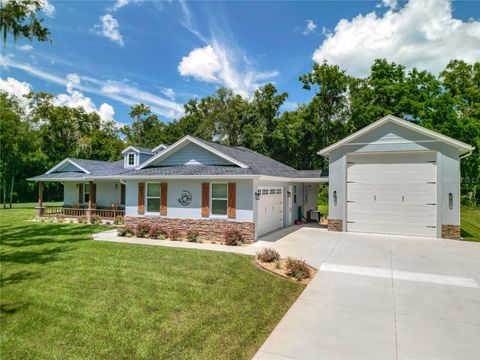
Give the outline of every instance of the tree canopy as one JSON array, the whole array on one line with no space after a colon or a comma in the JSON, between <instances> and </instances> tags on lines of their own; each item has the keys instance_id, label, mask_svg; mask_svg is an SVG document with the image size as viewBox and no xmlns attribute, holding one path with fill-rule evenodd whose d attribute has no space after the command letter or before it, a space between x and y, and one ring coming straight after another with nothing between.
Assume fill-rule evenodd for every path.
<instances>
[{"instance_id":1,"label":"tree canopy","mask_svg":"<svg viewBox=\"0 0 480 360\"><path fill-rule=\"evenodd\" d=\"M113 122L103 122L96 113L86 113L84 109L53 105L53 95L41 92L29 95L31 105L28 113L19 107L17 99L4 93L0 97L1 114L1 146L2 158L0 163L2 194L3 201L11 191L13 199L21 201L34 199L33 186L23 179L43 172L67 156L104 160L120 159L122 150L127 144L153 148L161 143L171 144L183 136L190 135L232 146L245 146L298 169L326 169L329 164L316 152L388 114L392 114L473 145L475 149L472 155L461 161L462 193L480 198L480 63L470 64L456 60L451 61L438 76L417 69L407 70L404 66L379 58L372 65L370 75L365 78L353 78L337 66L326 63L314 64L311 72L299 77L300 85L312 95L311 100L292 111L281 111L289 94L280 91L271 83L258 88L248 99L221 87L213 94L201 99L193 98L184 105L185 113L180 119L165 123L144 104L133 105L130 112L131 123L118 129ZM54 195L55 185L50 185Z\"/></svg>"}]
</instances>

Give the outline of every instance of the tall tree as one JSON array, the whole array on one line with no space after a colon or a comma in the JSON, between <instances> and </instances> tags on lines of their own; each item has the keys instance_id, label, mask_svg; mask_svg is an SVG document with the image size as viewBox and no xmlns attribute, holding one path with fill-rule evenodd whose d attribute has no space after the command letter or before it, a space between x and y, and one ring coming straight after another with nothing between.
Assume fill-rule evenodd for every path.
<instances>
[{"instance_id":1,"label":"tall tree","mask_svg":"<svg viewBox=\"0 0 480 360\"><path fill-rule=\"evenodd\" d=\"M20 38L25 38L31 41L34 39L43 42L50 40L50 32L47 28L43 26L43 19L38 17L38 13L43 9L43 2L39 0L2 0L0 3L0 27L2 34L4 44L5 45L9 34L13 36L14 42Z\"/></svg>"},{"instance_id":2,"label":"tall tree","mask_svg":"<svg viewBox=\"0 0 480 360\"><path fill-rule=\"evenodd\" d=\"M129 114L135 121L129 126L125 126L120 130L126 137L127 143L133 145L150 148L152 148L158 145L162 142L162 135L165 129L165 124L159 120L157 115L152 113L151 108L144 104L140 104L133 106Z\"/></svg>"}]
</instances>

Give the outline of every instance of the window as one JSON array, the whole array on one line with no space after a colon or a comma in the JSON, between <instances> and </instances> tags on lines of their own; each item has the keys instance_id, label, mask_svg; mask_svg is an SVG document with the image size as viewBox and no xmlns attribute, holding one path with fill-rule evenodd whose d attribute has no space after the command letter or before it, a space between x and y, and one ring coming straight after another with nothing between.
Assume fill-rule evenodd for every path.
<instances>
[{"instance_id":1,"label":"window","mask_svg":"<svg viewBox=\"0 0 480 360\"><path fill-rule=\"evenodd\" d=\"M146 202L147 207L146 208L147 212L154 212L159 213L160 211L160 183L147 183Z\"/></svg>"},{"instance_id":2,"label":"window","mask_svg":"<svg viewBox=\"0 0 480 360\"><path fill-rule=\"evenodd\" d=\"M211 215L220 215L225 216L227 215L228 199L228 187L226 183L213 183L211 186Z\"/></svg>"},{"instance_id":3,"label":"window","mask_svg":"<svg viewBox=\"0 0 480 360\"><path fill-rule=\"evenodd\" d=\"M129 153L128 156L128 165L131 166L135 165L135 154L133 153Z\"/></svg>"},{"instance_id":4,"label":"window","mask_svg":"<svg viewBox=\"0 0 480 360\"><path fill-rule=\"evenodd\" d=\"M84 198L84 203L88 203L89 199L89 184L83 184L84 188L83 194Z\"/></svg>"}]
</instances>

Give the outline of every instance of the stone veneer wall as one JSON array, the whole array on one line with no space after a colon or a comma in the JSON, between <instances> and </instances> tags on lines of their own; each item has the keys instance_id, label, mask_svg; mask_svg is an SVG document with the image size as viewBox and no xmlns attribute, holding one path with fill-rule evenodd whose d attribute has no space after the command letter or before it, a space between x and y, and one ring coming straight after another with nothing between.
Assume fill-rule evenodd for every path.
<instances>
[{"instance_id":1,"label":"stone veneer wall","mask_svg":"<svg viewBox=\"0 0 480 360\"><path fill-rule=\"evenodd\" d=\"M328 222L328 227L327 225L328 231L335 231L339 232L343 231L343 221L340 219L330 219L329 217Z\"/></svg>"},{"instance_id":2,"label":"stone veneer wall","mask_svg":"<svg viewBox=\"0 0 480 360\"><path fill-rule=\"evenodd\" d=\"M460 225L442 225L441 230L441 237L447 239L461 240L461 232Z\"/></svg>"},{"instance_id":3,"label":"stone veneer wall","mask_svg":"<svg viewBox=\"0 0 480 360\"><path fill-rule=\"evenodd\" d=\"M184 219L176 218L154 217L130 217L126 216L123 221L127 225L133 225L141 223L157 224L166 228L167 231L174 229L178 230L182 236L185 236L189 230L193 230L198 231L201 238L216 241L224 241L224 231L227 229L234 229L240 232L243 236L245 243L253 243L255 240L255 224L252 222L237 222L218 219Z\"/></svg>"}]
</instances>

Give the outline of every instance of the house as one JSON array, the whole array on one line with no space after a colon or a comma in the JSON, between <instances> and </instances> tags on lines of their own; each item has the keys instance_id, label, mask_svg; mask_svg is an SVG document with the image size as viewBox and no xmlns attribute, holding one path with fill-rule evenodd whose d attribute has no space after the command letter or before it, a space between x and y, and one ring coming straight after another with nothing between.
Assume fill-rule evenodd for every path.
<instances>
[{"instance_id":1,"label":"house","mask_svg":"<svg viewBox=\"0 0 480 360\"><path fill-rule=\"evenodd\" d=\"M471 154L473 148L469 145L412 123L393 116L387 116L318 152L329 160L329 212L328 229L336 231L344 231L411 235L460 239L460 160Z\"/></svg>"},{"instance_id":2,"label":"house","mask_svg":"<svg viewBox=\"0 0 480 360\"><path fill-rule=\"evenodd\" d=\"M113 162L73 159L67 158L42 175L29 179L40 182L38 216L88 216L96 215L106 219L124 215L125 223L155 222L180 231L196 230L212 239L220 239L226 229L235 228L250 242L267 233L294 224L294 220L307 218L310 211L317 210L318 184L329 182L329 201L328 230L335 231L398 234L459 239L460 235L460 160L472 152L474 147L393 116L387 116L318 152L329 160L329 177L319 171L303 171L294 169L244 147L230 147L188 136L181 139L171 146L160 145L153 149L130 146L123 151L124 160ZM42 203L42 190L44 181L61 181L64 185L64 206L43 208Z\"/></svg>"},{"instance_id":3,"label":"house","mask_svg":"<svg viewBox=\"0 0 480 360\"><path fill-rule=\"evenodd\" d=\"M222 239L225 230L234 228L242 233L247 242L252 242L260 236L277 229L292 225L294 221L308 216L307 211L317 211L317 198L318 184L329 180L318 171L299 171L244 147L229 147L190 136L186 136L170 146L160 145L153 149L128 146L123 152L123 160L112 162L67 158L42 175L29 179L39 182L39 205L37 211L39 216L54 216L61 215L70 217L93 216L110 219L123 215L126 224L134 224L147 221L158 223L170 230L174 228L184 233L190 230L196 230L212 239ZM64 183L64 205L60 207L42 207L42 183L47 181L55 181Z\"/></svg>"}]
</instances>

